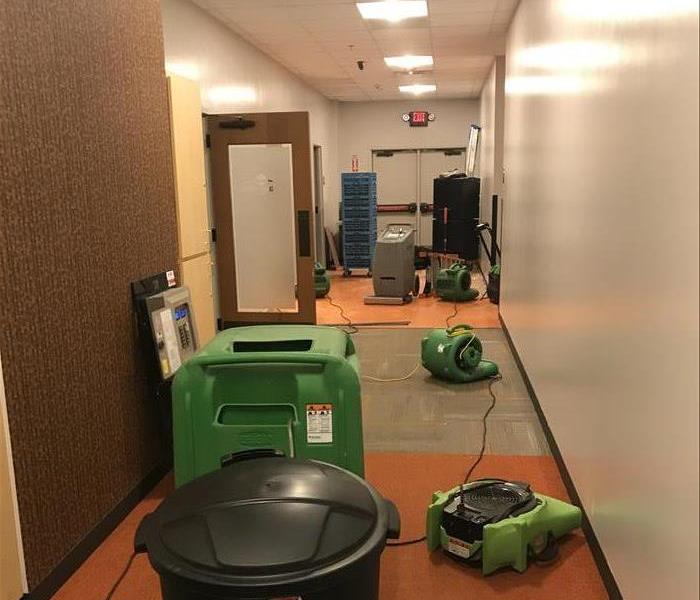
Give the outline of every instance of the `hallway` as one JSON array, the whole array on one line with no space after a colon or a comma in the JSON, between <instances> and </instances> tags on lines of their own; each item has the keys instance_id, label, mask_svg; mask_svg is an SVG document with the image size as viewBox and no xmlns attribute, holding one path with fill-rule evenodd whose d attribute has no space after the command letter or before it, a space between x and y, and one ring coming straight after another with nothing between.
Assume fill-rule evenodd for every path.
<instances>
[{"instance_id":1,"label":"hallway","mask_svg":"<svg viewBox=\"0 0 700 600\"><path fill-rule=\"evenodd\" d=\"M478 455L482 430L482 419L490 401L487 382L460 385L441 382L421 368L408 381L396 382L363 381L363 408L367 479L385 496L395 499L402 516L402 539L410 539L423 533L426 507L432 493L455 486ZM385 549L382 563L381 598L389 600L425 600L429 598L460 597L467 588L483 600L520 600L537 597L541 600L604 600L607 596L582 532L577 531L561 541L559 558L551 564L534 564L522 575L506 569L484 579L477 569L464 567L438 552L429 555L424 544ZM484 343L485 356L498 362L504 378L492 387L498 401L487 420L487 437L485 457L472 476L527 480L538 492L568 501L568 496L534 410L533 405L501 329L481 329L476 332ZM52 600L102 600L128 558L135 528L146 512L152 511L173 486L168 476L95 552L55 596ZM418 361L420 339L427 331L419 328L362 328L353 337L364 375L392 379L409 373ZM158 581L144 556L139 556L115 595L113 600L160 600Z\"/></svg>"},{"instance_id":2,"label":"hallway","mask_svg":"<svg viewBox=\"0 0 700 600\"><path fill-rule=\"evenodd\" d=\"M696 600L700 588L700 0L5 0L0 10L0 600Z\"/></svg>"}]
</instances>

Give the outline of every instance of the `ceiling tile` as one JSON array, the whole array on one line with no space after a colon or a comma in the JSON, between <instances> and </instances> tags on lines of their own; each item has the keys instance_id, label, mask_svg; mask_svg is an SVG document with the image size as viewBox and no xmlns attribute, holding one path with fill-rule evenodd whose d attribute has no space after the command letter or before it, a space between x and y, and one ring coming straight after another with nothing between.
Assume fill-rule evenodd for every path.
<instances>
[{"instance_id":1,"label":"ceiling tile","mask_svg":"<svg viewBox=\"0 0 700 600\"><path fill-rule=\"evenodd\" d=\"M432 28L464 25L490 25L494 16L494 12L477 12L473 13L448 13L431 15L430 21Z\"/></svg>"},{"instance_id":2,"label":"ceiling tile","mask_svg":"<svg viewBox=\"0 0 700 600\"><path fill-rule=\"evenodd\" d=\"M430 17L437 14L459 14L479 12L492 12L498 9L499 0L429 0L428 5Z\"/></svg>"},{"instance_id":3,"label":"ceiling tile","mask_svg":"<svg viewBox=\"0 0 700 600\"><path fill-rule=\"evenodd\" d=\"M513 13L509 9L505 11L498 11L494 13L492 23L495 24L508 24L512 19Z\"/></svg>"},{"instance_id":4,"label":"ceiling tile","mask_svg":"<svg viewBox=\"0 0 700 600\"><path fill-rule=\"evenodd\" d=\"M497 9L499 11L510 11L511 15L514 13L517 7L519 0L498 0L498 4Z\"/></svg>"},{"instance_id":5,"label":"ceiling tile","mask_svg":"<svg viewBox=\"0 0 700 600\"><path fill-rule=\"evenodd\" d=\"M485 68L489 69L492 64L494 59L493 56L472 56L457 55L453 56L436 56L435 65L437 69L448 70L452 70L469 69L477 67Z\"/></svg>"},{"instance_id":6,"label":"ceiling tile","mask_svg":"<svg viewBox=\"0 0 700 600\"><path fill-rule=\"evenodd\" d=\"M490 24L466 24L468 25L450 26L436 26L431 29L431 35L433 40L438 39L447 39L456 37L459 38L476 35L488 35L490 28Z\"/></svg>"},{"instance_id":7,"label":"ceiling tile","mask_svg":"<svg viewBox=\"0 0 700 600\"><path fill-rule=\"evenodd\" d=\"M354 4L332 4L324 2L317 2L298 6L287 6L285 9L286 14L289 14L290 18L297 21L318 20L338 20L345 21L356 20L361 23L363 20L358 10Z\"/></svg>"},{"instance_id":8,"label":"ceiling tile","mask_svg":"<svg viewBox=\"0 0 700 600\"><path fill-rule=\"evenodd\" d=\"M439 82L436 97L465 97L478 94L496 55L505 50L505 33L518 0L428 0L429 17L396 23L362 20L352 0L193 0L239 35L268 54L326 96L348 101L374 99L407 98L397 90L399 82ZM415 74L395 73L384 64L383 57L404 54L431 54L435 60L435 70ZM357 60L364 60L364 71L357 68Z\"/></svg>"}]
</instances>

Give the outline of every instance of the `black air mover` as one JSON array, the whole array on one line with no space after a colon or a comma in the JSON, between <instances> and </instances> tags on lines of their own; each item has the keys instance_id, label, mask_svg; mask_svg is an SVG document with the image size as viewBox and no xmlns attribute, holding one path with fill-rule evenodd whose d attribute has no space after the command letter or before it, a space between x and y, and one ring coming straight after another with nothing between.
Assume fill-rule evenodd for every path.
<instances>
[{"instance_id":1,"label":"black air mover","mask_svg":"<svg viewBox=\"0 0 700 600\"><path fill-rule=\"evenodd\" d=\"M364 480L338 467L315 461L266 456L249 460L241 460L180 487L167 497L155 512L145 517L138 529L135 546L137 552L148 552L151 564L160 575L163 600L244 600L300 597L304 600L378 600L380 556L388 539L397 539L400 532L399 516L394 504L383 498Z\"/></svg>"}]
</instances>

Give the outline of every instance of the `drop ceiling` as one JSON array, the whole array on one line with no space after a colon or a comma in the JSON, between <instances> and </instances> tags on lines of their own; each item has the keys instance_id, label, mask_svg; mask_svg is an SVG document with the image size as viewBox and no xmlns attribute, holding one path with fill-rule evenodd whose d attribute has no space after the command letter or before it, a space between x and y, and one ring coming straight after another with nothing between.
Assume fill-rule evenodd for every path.
<instances>
[{"instance_id":1,"label":"drop ceiling","mask_svg":"<svg viewBox=\"0 0 700 600\"><path fill-rule=\"evenodd\" d=\"M429 97L450 98L477 97L495 57L505 52L505 34L519 0L428 0L428 17L393 23L362 19L353 1L343 0L192 0L228 27L329 98L341 101L385 100L408 97L398 91L399 84L424 83L437 85L437 91ZM434 56L433 70L419 70L412 75L394 72L384 64L384 57L408 54ZM364 70L358 70L357 60L364 61Z\"/></svg>"}]
</instances>

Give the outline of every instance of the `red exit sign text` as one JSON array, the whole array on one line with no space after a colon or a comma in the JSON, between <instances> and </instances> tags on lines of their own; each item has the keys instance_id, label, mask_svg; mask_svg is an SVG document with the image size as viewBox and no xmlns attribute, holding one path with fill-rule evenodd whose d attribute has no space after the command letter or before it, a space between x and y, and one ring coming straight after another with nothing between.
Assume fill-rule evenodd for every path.
<instances>
[{"instance_id":1,"label":"red exit sign text","mask_svg":"<svg viewBox=\"0 0 700 600\"><path fill-rule=\"evenodd\" d=\"M426 111L413 111L409 113L410 117L409 124L411 126L427 126L429 113Z\"/></svg>"}]
</instances>

